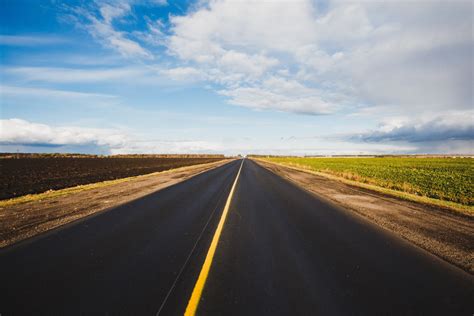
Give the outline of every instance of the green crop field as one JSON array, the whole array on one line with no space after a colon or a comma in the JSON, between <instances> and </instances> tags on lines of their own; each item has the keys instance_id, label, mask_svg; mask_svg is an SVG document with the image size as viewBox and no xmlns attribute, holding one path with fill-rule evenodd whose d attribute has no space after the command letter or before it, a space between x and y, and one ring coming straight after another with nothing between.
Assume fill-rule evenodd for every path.
<instances>
[{"instance_id":1,"label":"green crop field","mask_svg":"<svg viewBox=\"0 0 474 316\"><path fill-rule=\"evenodd\" d=\"M365 183L376 185L382 187L437 199L454 202L466 205L474 205L474 159L470 158L416 158L394 157L359 158L306 158L284 157L272 157L265 160L308 168L314 171L326 173Z\"/></svg>"}]
</instances>

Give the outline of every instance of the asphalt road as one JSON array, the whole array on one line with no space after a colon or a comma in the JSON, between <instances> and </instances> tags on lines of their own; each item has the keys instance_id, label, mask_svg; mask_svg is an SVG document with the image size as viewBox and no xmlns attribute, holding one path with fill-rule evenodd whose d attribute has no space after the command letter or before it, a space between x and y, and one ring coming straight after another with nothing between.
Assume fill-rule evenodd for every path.
<instances>
[{"instance_id":1,"label":"asphalt road","mask_svg":"<svg viewBox=\"0 0 474 316\"><path fill-rule=\"evenodd\" d=\"M372 315L391 314L472 315L474 311L474 277L372 224L348 211L312 195L249 160L245 160L240 174L197 309L199 315ZM0 251L0 315L46 314L87 314L180 315L185 311L206 257L241 162L235 161L143 198L41 235Z\"/></svg>"}]
</instances>

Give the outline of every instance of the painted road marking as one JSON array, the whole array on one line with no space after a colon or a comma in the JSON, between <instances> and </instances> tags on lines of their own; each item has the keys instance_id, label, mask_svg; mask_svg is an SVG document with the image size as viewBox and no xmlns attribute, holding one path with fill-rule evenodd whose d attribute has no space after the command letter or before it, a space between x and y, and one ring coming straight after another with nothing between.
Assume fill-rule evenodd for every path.
<instances>
[{"instance_id":1,"label":"painted road marking","mask_svg":"<svg viewBox=\"0 0 474 316\"><path fill-rule=\"evenodd\" d=\"M233 184L225 205L221 218L219 222L211 243L210 247L207 254L202 268L197 281L195 285L191 296L186 307L185 316L194 316L196 312L208 275L210 270L217 246L220 237L228 212L235 188L240 175L244 160L243 159Z\"/></svg>"}]
</instances>

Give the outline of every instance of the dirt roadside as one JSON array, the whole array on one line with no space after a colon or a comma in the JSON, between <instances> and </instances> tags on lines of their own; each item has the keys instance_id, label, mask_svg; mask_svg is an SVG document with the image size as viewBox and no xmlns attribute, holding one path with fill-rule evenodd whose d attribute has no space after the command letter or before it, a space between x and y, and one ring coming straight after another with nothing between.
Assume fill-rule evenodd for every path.
<instances>
[{"instance_id":1,"label":"dirt roadside","mask_svg":"<svg viewBox=\"0 0 474 316\"><path fill-rule=\"evenodd\" d=\"M403 200L366 189L353 186L321 176L284 166L258 160L253 161L315 194L352 210L381 226L399 235L405 239L454 264L474 275L474 217L456 213L439 207Z\"/></svg>"},{"instance_id":2,"label":"dirt roadside","mask_svg":"<svg viewBox=\"0 0 474 316\"><path fill-rule=\"evenodd\" d=\"M47 231L87 216L119 205L141 197L183 181L196 175L227 163L233 160L221 161L179 168L130 178L124 181L97 188L85 189L59 196L48 197L44 199L0 207L0 247L4 247Z\"/></svg>"}]
</instances>

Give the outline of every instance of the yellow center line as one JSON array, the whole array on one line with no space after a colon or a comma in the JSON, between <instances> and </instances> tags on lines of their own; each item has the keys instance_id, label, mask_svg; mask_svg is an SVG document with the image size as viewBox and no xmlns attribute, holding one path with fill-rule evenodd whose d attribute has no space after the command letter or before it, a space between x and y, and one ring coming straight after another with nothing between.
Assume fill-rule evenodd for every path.
<instances>
[{"instance_id":1,"label":"yellow center line","mask_svg":"<svg viewBox=\"0 0 474 316\"><path fill-rule=\"evenodd\" d=\"M207 279L210 270L217 246L229 209L233 194L241 171L243 165L244 159L243 159L236 177L233 184L225 205L223 212L214 235L209 249L202 268L197 281L195 285L184 314L186 316L195 316L199 302Z\"/></svg>"}]
</instances>

